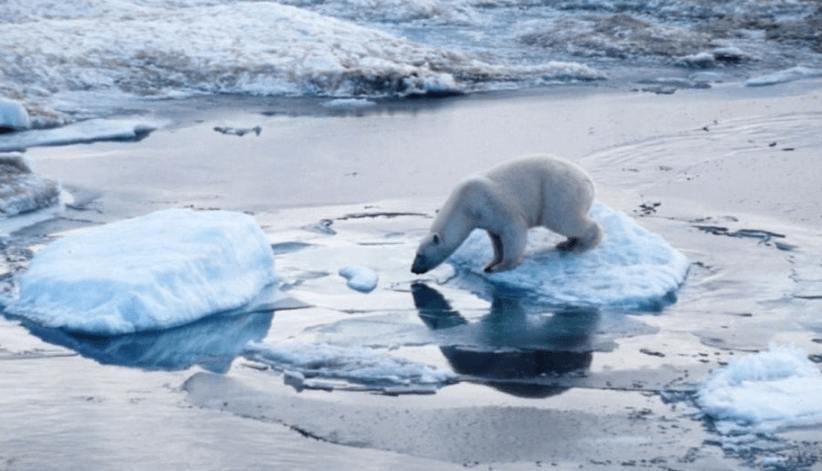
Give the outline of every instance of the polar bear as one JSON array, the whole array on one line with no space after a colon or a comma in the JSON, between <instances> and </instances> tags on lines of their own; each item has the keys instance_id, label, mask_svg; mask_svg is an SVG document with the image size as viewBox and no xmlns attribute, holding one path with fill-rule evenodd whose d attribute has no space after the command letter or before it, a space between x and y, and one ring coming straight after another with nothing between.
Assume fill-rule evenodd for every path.
<instances>
[{"instance_id":1,"label":"polar bear","mask_svg":"<svg viewBox=\"0 0 822 471\"><path fill-rule=\"evenodd\" d=\"M595 194L594 182L583 169L570 161L553 156L539 155L514 160L495 167L483 175L467 178L456 187L433 222L429 232L420 243L411 270L414 274L422 274L438 266L456 250L475 228L485 229L491 238L494 254L492 260L484 267L484 271L490 273L513 269L520 264L526 246L528 228L542 226L569 238L556 246L561 251L583 251L595 247L602 240L602 229L589 215Z\"/></svg>"}]
</instances>

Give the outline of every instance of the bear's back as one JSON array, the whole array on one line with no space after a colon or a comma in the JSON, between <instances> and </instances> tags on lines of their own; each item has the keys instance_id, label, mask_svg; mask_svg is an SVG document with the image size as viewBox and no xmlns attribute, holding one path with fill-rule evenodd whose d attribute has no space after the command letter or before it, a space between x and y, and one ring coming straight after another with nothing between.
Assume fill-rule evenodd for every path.
<instances>
[{"instance_id":1,"label":"bear's back","mask_svg":"<svg viewBox=\"0 0 822 471\"><path fill-rule=\"evenodd\" d=\"M585 171L574 163L558 157L543 155L538 155L513 160L502 164L490 170L485 176L497 185L502 193L521 209L529 220L530 225L544 225L546 219L551 220L559 216L558 212L578 211L587 213L593 201L594 195L593 182Z\"/></svg>"}]
</instances>

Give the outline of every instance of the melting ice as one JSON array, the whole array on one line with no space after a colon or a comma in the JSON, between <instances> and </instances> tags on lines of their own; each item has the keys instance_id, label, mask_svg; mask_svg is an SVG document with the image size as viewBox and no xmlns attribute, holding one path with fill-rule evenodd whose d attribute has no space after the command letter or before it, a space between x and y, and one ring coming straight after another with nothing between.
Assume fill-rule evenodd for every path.
<instances>
[{"instance_id":1,"label":"melting ice","mask_svg":"<svg viewBox=\"0 0 822 471\"><path fill-rule=\"evenodd\" d=\"M717 422L717 428L722 432L771 432L790 427L822 424L822 403L819 399L819 393L822 389L822 371L807 358L806 353L796 347L771 345L770 350L730 360L728 366L715 371L702 385L698 392L697 403L702 410Z\"/></svg>"},{"instance_id":2,"label":"melting ice","mask_svg":"<svg viewBox=\"0 0 822 471\"><path fill-rule=\"evenodd\" d=\"M33 162L21 154L15 153L0 153L0 218L11 216L57 205L60 197L60 185L52 180L38 175L32 171Z\"/></svg>"},{"instance_id":3,"label":"melting ice","mask_svg":"<svg viewBox=\"0 0 822 471\"><path fill-rule=\"evenodd\" d=\"M482 271L483 266L492 256L492 247L484 231L475 230L449 260L460 272L460 282L476 285L477 279L481 280L479 290L484 291L483 285L490 285L496 289L512 290L533 301L547 305L636 309L656 309L671 301L671 297L686 277L689 267L687 258L673 248L661 237L641 227L631 218L600 203L595 203L591 215L603 228L605 236L600 245L594 249L580 254L559 252L553 248L552 233L533 229L529 234L529 243L523 263L514 270L489 275Z\"/></svg>"},{"instance_id":4,"label":"melting ice","mask_svg":"<svg viewBox=\"0 0 822 471\"><path fill-rule=\"evenodd\" d=\"M34 256L28 270L20 278L20 296L8 302L6 311L44 326L100 335L110 335L163 329L188 323L214 313L240 308L250 302L276 279L273 256L264 234L252 217L243 214L221 211L202 212L172 209L109 224L67 236L49 245Z\"/></svg>"},{"instance_id":5,"label":"melting ice","mask_svg":"<svg viewBox=\"0 0 822 471\"><path fill-rule=\"evenodd\" d=\"M419 392L423 389L429 390L446 384L456 379L451 373L440 371L426 365L392 356L372 348L357 346L339 346L324 344L308 344L292 342L269 344L250 342L244 353L246 358L266 364L279 371L284 371L292 380L298 388L311 387L311 382L306 383L306 378L316 378L330 380L339 380L389 392L394 388L400 387Z\"/></svg>"}]
</instances>

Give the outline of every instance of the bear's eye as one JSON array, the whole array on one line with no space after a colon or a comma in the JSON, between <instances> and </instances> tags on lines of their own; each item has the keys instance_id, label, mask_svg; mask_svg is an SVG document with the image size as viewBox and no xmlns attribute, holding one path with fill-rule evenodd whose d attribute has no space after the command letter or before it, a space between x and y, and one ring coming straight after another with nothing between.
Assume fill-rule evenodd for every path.
<instances>
[{"instance_id":1,"label":"bear's eye","mask_svg":"<svg viewBox=\"0 0 822 471\"><path fill-rule=\"evenodd\" d=\"M433 234L433 238L432 240L434 244L438 245L440 242L440 237L437 233Z\"/></svg>"}]
</instances>

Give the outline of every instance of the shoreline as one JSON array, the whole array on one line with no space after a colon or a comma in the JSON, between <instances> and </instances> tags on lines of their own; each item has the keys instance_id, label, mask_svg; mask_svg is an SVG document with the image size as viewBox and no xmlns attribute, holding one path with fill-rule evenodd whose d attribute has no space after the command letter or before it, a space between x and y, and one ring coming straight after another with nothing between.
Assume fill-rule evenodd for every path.
<instances>
[{"instance_id":1,"label":"shoreline","mask_svg":"<svg viewBox=\"0 0 822 471\"><path fill-rule=\"evenodd\" d=\"M101 142L85 145L31 148L26 154L36 162L38 174L61 181L67 189L83 189L102 193L98 201L113 218L133 216L176 205L251 211L273 211L283 208L357 203L424 197L443 197L463 175L479 172L503 160L531 153L552 153L582 162L593 175L608 173L611 164L590 156L620 146L694 131L750 116L775 116L820 110L820 79L755 89L735 84L704 90L682 90L673 95L615 91L584 87L574 89L509 92L402 103L400 111L390 103L386 109L349 110L338 116L285 115L264 105L233 110L231 96L221 103L225 108L210 107L171 113L176 124L156 131L140 142ZM213 131L219 125L240 128L262 127L260 135L230 136ZM603 196L633 185L598 183Z\"/></svg>"}]
</instances>

